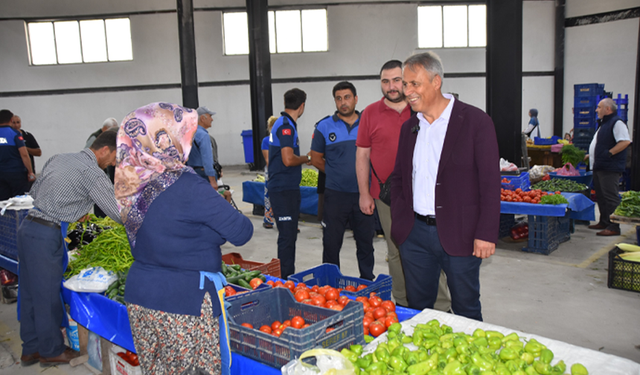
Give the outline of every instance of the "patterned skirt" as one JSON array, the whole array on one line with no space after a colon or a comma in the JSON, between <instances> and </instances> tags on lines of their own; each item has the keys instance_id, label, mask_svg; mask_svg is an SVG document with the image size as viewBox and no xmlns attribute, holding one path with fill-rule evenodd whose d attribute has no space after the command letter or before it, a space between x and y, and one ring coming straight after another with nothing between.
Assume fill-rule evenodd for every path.
<instances>
[{"instance_id":1,"label":"patterned skirt","mask_svg":"<svg viewBox=\"0 0 640 375\"><path fill-rule=\"evenodd\" d=\"M212 303L210 295L206 293L202 304L200 316L174 314L150 309L134 304L127 304L128 313L134 342L143 374L165 375L174 374L178 375L187 372L193 374L202 369L208 374L221 374L221 361L219 343L219 326L218 317L214 317L212 313Z\"/></svg>"}]
</instances>

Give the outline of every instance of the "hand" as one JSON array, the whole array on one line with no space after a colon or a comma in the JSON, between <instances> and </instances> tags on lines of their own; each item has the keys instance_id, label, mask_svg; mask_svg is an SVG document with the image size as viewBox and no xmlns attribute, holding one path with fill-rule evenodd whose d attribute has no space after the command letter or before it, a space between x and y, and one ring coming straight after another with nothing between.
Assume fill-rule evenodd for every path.
<instances>
[{"instance_id":1,"label":"hand","mask_svg":"<svg viewBox=\"0 0 640 375\"><path fill-rule=\"evenodd\" d=\"M83 222L91 220L91 218L88 214L84 216L79 219L78 222Z\"/></svg>"},{"instance_id":2,"label":"hand","mask_svg":"<svg viewBox=\"0 0 640 375\"><path fill-rule=\"evenodd\" d=\"M37 176L33 173L29 173L28 176L28 181L35 181L36 177Z\"/></svg>"},{"instance_id":3,"label":"hand","mask_svg":"<svg viewBox=\"0 0 640 375\"><path fill-rule=\"evenodd\" d=\"M372 197L369 193L365 194L360 194L359 203L361 211L366 215L373 215L375 207L375 203Z\"/></svg>"},{"instance_id":4,"label":"hand","mask_svg":"<svg viewBox=\"0 0 640 375\"><path fill-rule=\"evenodd\" d=\"M491 242L484 241L479 239L474 239L474 248L473 255L479 258L484 259L488 258L495 253L495 244Z\"/></svg>"},{"instance_id":5,"label":"hand","mask_svg":"<svg viewBox=\"0 0 640 375\"><path fill-rule=\"evenodd\" d=\"M311 165L312 163L311 164L311 159L310 152L306 154L307 160L305 164L307 165Z\"/></svg>"}]
</instances>

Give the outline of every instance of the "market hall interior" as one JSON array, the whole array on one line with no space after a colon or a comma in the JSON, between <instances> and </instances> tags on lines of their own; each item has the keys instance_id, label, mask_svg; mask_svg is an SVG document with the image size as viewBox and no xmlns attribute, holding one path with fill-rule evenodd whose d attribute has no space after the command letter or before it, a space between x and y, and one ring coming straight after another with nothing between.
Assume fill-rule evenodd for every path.
<instances>
[{"instance_id":1,"label":"market hall interior","mask_svg":"<svg viewBox=\"0 0 640 375\"><path fill-rule=\"evenodd\" d=\"M175 1L117 1L101 2L25 0L18 2L0 1L0 38L1 106L22 117L23 128L36 135L42 150L39 165L55 154L79 151L105 118L114 117L120 120L133 109L155 101L181 103L180 51ZM640 306L640 294L607 288L607 252L618 242L635 242L635 230L623 225L621 238L597 238L583 226L577 226L575 234L549 256L520 252L521 244L499 242L496 256L483 263L481 275L484 321L640 361L640 325L634 323ZM271 54L273 113L280 113L282 93L295 86L308 93L306 112L299 122L302 151L309 148L314 123L335 110L330 88L340 79L349 79L358 87L360 109L380 98L378 74L381 63L390 59L402 60L418 50L416 3L401 1L373 1L355 0L328 4L320 0L272 0L269 5L280 10L312 7L327 9L328 50L323 52L277 53ZM255 225L255 238L239 250L247 260L264 261L275 257L277 232L261 228L261 217L251 216L251 206L242 202L241 182L253 178L245 164L241 132L252 127L248 56L226 54L223 31L223 13L244 10L245 0L198 0L194 2L194 20L200 103L217 112L211 133L217 140L221 162L225 167L225 182L234 189L234 200ZM573 84L603 82L608 90L629 94L629 124L633 125L639 20L638 16L565 27L563 134L573 128ZM118 17L130 19L133 59L122 61L33 65L25 31L27 22L108 19ZM542 137L553 135L555 1L523 1L523 30L522 129L529 120L526 108L538 108ZM462 101L486 109L486 47L435 49L443 61L446 75L444 91L457 93ZM567 0L565 18L578 20L605 13L638 8L637 0ZM321 256L321 229L309 216L300 226L297 270L316 266ZM0 305L0 343L14 359L19 347L14 305ZM342 251L343 274L358 275L353 241L347 240ZM376 274L386 272L384 241L376 241ZM13 366L0 373L29 373L38 369ZM67 371L86 371L81 367Z\"/></svg>"}]
</instances>

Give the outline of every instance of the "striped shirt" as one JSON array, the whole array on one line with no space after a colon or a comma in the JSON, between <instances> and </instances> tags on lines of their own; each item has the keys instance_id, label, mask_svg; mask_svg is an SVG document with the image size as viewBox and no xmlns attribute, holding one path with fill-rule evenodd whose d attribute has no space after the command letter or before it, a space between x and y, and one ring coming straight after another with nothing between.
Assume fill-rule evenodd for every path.
<instances>
[{"instance_id":1,"label":"striped shirt","mask_svg":"<svg viewBox=\"0 0 640 375\"><path fill-rule=\"evenodd\" d=\"M74 222L86 215L95 203L111 218L117 222L122 223L115 198L114 187L105 172L100 169L95 154L88 148L78 153L61 154L51 157L44 166L41 174L36 180L29 193L34 199L34 208L30 210L28 214L56 223L63 221Z\"/></svg>"}]
</instances>

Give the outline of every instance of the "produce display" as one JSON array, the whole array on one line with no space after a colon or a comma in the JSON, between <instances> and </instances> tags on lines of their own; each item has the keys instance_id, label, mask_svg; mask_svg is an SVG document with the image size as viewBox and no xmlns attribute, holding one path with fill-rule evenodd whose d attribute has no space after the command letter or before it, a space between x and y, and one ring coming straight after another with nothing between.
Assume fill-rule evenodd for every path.
<instances>
[{"instance_id":1,"label":"produce display","mask_svg":"<svg viewBox=\"0 0 640 375\"><path fill-rule=\"evenodd\" d=\"M228 283L234 284L248 289L253 290L266 281L265 276L259 271L248 271L242 270L240 266L236 264L228 265L222 262L222 272ZM227 296L233 295L237 294L233 288L228 288L234 291L228 291Z\"/></svg>"},{"instance_id":2,"label":"produce display","mask_svg":"<svg viewBox=\"0 0 640 375\"><path fill-rule=\"evenodd\" d=\"M126 362L132 366L139 366L139 362L137 354L127 350L126 352L119 352L116 354Z\"/></svg>"},{"instance_id":3,"label":"produce display","mask_svg":"<svg viewBox=\"0 0 640 375\"><path fill-rule=\"evenodd\" d=\"M118 224L110 218L98 218L91 214L92 218L89 221L73 223L70 227L69 236L74 238L77 245L76 250L70 254L71 258L64 276L67 279L72 276L87 268L102 266L106 271L123 272L127 272L134 260L131 252L130 247L124 226ZM73 245L74 240L70 238Z\"/></svg>"},{"instance_id":4,"label":"produce display","mask_svg":"<svg viewBox=\"0 0 640 375\"><path fill-rule=\"evenodd\" d=\"M568 202L565 197L564 198L558 190L554 193L550 193L537 189L526 191L519 189L513 190L501 189L501 201L512 202L519 202L537 204L551 204L555 205L560 204L567 204Z\"/></svg>"},{"instance_id":5,"label":"produce display","mask_svg":"<svg viewBox=\"0 0 640 375\"><path fill-rule=\"evenodd\" d=\"M619 249L624 252L618 255L624 260L628 261L640 263L640 246L625 243L621 243L616 245Z\"/></svg>"},{"instance_id":6,"label":"produce display","mask_svg":"<svg viewBox=\"0 0 640 375\"><path fill-rule=\"evenodd\" d=\"M519 375L547 374L549 375L564 374L568 369L563 360L555 360L554 353L541 343L534 339L526 340L518 336L515 332L505 335L497 331L477 329L470 335L462 332L453 332L452 328L434 319L424 324L417 324L414 328L413 335L409 336L402 332L402 326L398 323L390 325L386 342L380 342L373 352L364 355L361 345L352 345L349 350L345 348L340 352L356 367L356 374L381 375L390 373L416 375L434 374L443 375L474 375L487 374L500 375L504 374ZM570 367L571 375L587 375L588 371L581 363L575 363ZM410 345L415 351L404 345Z\"/></svg>"},{"instance_id":7,"label":"produce display","mask_svg":"<svg viewBox=\"0 0 640 375\"><path fill-rule=\"evenodd\" d=\"M629 191L622 193L622 197L621 202L614 212L615 215L630 217L640 217L640 192L634 191Z\"/></svg>"},{"instance_id":8,"label":"produce display","mask_svg":"<svg viewBox=\"0 0 640 375\"><path fill-rule=\"evenodd\" d=\"M588 185L581 184L569 179L551 178L550 180L544 181L544 180L537 183L532 186L532 189L536 189L544 191L548 191L573 192L581 192L588 189Z\"/></svg>"},{"instance_id":9,"label":"produce display","mask_svg":"<svg viewBox=\"0 0 640 375\"><path fill-rule=\"evenodd\" d=\"M586 152L570 144L565 144L561 150L561 156L563 164L569 163L573 165L574 168L578 168L578 164L584 161L585 156Z\"/></svg>"},{"instance_id":10,"label":"produce display","mask_svg":"<svg viewBox=\"0 0 640 375\"><path fill-rule=\"evenodd\" d=\"M302 172L302 176L300 186L317 187L318 181L318 172L314 169L303 169Z\"/></svg>"},{"instance_id":11,"label":"produce display","mask_svg":"<svg viewBox=\"0 0 640 375\"><path fill-rule=\"evenodd\" d=\"M125 292L125 288L128 270L124 272L118 272L118 279L110 285L108 289L105 292L105 296L110 299L122 304L125 304L124 298Z\"/></svg>"}]
</instances>

